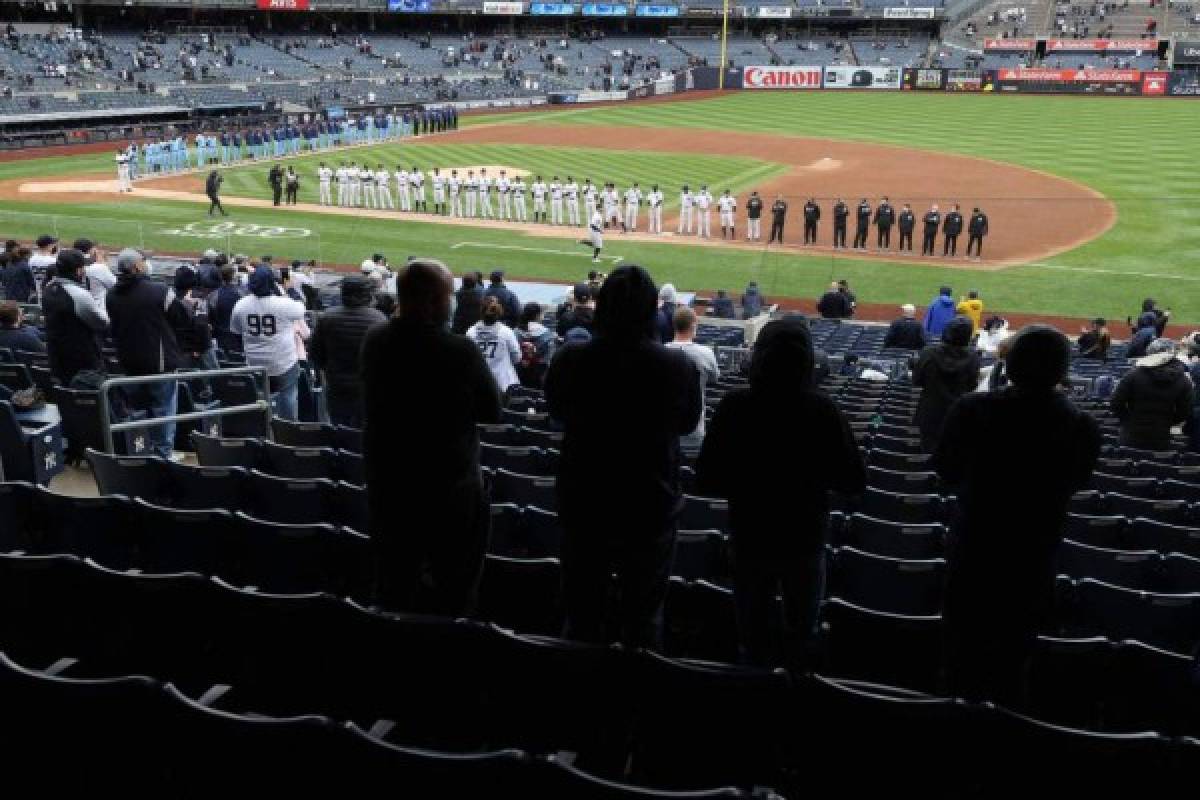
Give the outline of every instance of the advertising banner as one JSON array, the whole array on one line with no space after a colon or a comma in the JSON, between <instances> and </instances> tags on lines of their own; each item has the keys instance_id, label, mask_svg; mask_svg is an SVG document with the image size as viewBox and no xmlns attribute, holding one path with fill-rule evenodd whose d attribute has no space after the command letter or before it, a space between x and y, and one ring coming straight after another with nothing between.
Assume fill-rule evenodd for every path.
<instances>
[{"instance_id":1,"label":"advertising banner","mask_svg":"<svg viewBox=\"0 0 1200 800\"><path fill-rule=\"evenodd\" d=\"M1200 65L1200 41L1176 41L1173 51L1173 66L1183 66Z\"/></svg>"},{"instance_id":2,"label":"advertising banner","mask_svg":"<svg viewBox=\"0 0 1200 800\"><path fill-rule=\"evenodd\" d=\"M1046 52L1092 52L1115 51L1157 51L1158 45L1157 40L1151 39L1047 39L1046 44Z\"/></svg>"},{"instance_id":3,"label":"advertising banner","mask_svg":"<svg viewBox=\"0 0 1200 800\"><path fill-rule=\"evenodd\" d=\"M537 15L566 16L574 15L576 9L574 5L570 3L560 3L536 2L530 4L530 15Z\"/></svg>"},{"instance_id":4,"label":"advertising banner","mask_svg":"<svg viewBox=\"0 0 1200 800\"><path fill-rule=\"evenodd\" d=\"M681 14L679 7L672 5L639 5L635 7L635 16L642 17L677 17Z\"/></svg>"},{"instance_id":5,"label":"advertising banner","mask_svg":"<svg viewBox=\"0 0 1200 800\"><path fill-rule=\"evenodd\" d=\"M994 71L993 91L1001 92L1109 94L1136 95L1142 92L1142 72L1138 70L1003 69Z\"/></svg>"},{"instance_id":6,"label":"advertising banner","mask_svg":"<svg viewBox=\"0 0 1200 800\"><path fill-rule=\"evenodd\" d=\"M427 13L431 11L431 6L432 0L389 0L388 6L388 10L394 12L417 13Z\"/></svg>"},{"instance_id":7,"label":"advertising banner","mask_svg":"<svg viewBox=\"0 0 1200 800\"><path fill-rule=\"evenodd\" d=\"M822 68L817 66L747 66L742 69L742 85L744 89L820 89L822 85Z\"/></svg>"},{"instance_id":8,"label":"advertising banner","mask_svg":"<svg viewBox=\"0 0 1200 800\"><path fill-rule=\"evenodd\" d=\"M1142 75L1141 94L1144 96L1165 96L1167 92L1169 73L1165 71L1145 71Z\"/></svg>"},{"instance_id":9,"label":"advertising banner","mask_svg":"<svg viewBox=\"0 0 1200 800\"><path fill-rule=\"evenodd\" d=\"M309 0L256 0L256 5L259 10L288 11L306 11L312 9Z\"/></svg>"},{"instance_id":10,"label":"advertising banner","mask_svg":"<svg viewBox=\"0 0 1200 800\"><path fill-rule=\"evenodd\" d=\"M932 7L889 7L884 9L884 18L891 19L933 19L936 14L936 9Z\"/></svg>"},{"instance_id":11,"label":"advertising banner","mask_svg":"<svg viewBox=\"0 0 1200 800\"><path fill-rule=\"evenodd\" d=\"M905 68L903 71L902 88L906 90L943 90L946 85L946 78L947 70L928 68Z\"/></svg>"},{"instance_id":12,"label":"advertising banner","mask_svg":"<svg viewBox=\"0 0 1200 800\"><path fill-rule=\"evenodd\" d=\"M956 92L977 92L982 91L983 83L983 75L977 70L947 70L945 90Z\"/></svg>"},{"instance_id":13,"label":"advertising banner","mask_svg":"<svg viewBox=\"0 0 1200 800\"><path fill-rule=\"evenodd\" d=\"M1005 51L1012 51L1016 52L1029 51L1036 49L1037 40L1033 39L1020 38L1003 38L999 39L984 39L984 50Z\"/></svg>"},{"instance_id":14,"label":"advertising banner","mask_svg":"<svg viewBox=\"0 0 1200 800\"><path fill-rule=\"evenodd\" d=\"M777 19L784 19L791 18L793 9L791 7L779 6L760 6L753 10L758 18Z\"/></svg>"},{"instance_id":15,"label":"advertising banner","mask_svg":"<svg viewBox=\"0 0 1200 800\"><path fill-rule=\"evenodd\" d=\"M624 4L592 3L584 3L582 7L582 15L587 16L620 17L628 16L628 6Z\"/></svg>"},{"instance_id":16,"label":"advertising banner","mask_svg":"<svg viewBox=\"0 0 1200 800\"><path fill-rule=\"evenodd\" d=\"M1200 73L1176 71L1170 74L1167 85L1167 95L1175 97L1200 97Z\"/></svg>"},{"instance_id":17,"label":"advertising banner","mask_svg":"<svg viewBox=\"0 0 1200 800\"><path fill-rule=\"evenodd\" d=\"M902 70L897 67L863 66L827 66L824 70L823 86L827 89L899 89L901 85Z\"/></svg>"},{"instance_id":18,"label":"advertising banner","mask_svg":"<svg viewBox=\"0 0 1200 800\"><path fill-rule=\"evenodd\" d=\"M524 11L524 2L511 2L504 0L486 0L483 4L483 13L490 15L521 15Z\"/></svg>"}]
</instances>

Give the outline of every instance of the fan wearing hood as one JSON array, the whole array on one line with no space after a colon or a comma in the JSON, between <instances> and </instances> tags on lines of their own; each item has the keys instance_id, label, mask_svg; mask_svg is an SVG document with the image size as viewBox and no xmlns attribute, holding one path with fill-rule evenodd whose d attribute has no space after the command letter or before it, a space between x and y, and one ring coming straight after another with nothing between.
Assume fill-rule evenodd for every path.
<instances>
[{"instance_id":1,"label":"fan wearing hood","mask_svg":"<svg viewBox=\"0 0 1200 800\"><path fill-rule=\"evenodd\" d=\"M936 446L944 419L954 401L959 397L974 390L979 382L981 360L977 351L969 347L972 331L971 321L963 317L955 317L942 332L941 341L928 347L920 353L912 375L913 385L923 388L914 417L914 422L920 430L922 448L930 453Z\"/></svg>"},{"instance_id":2,"label":"fan wearing hood","mask_svg":"<svg viewBox=\"0 0 1200 800\"><path fill-rule=\"evenodd\" d=\"M930 304L926 312L923 324L927 339L932 340L938 339L946 327L955 317L957 313L957 308L951 287L942 286L938 295Z\"/></svg>"},{"instance_id":3,"label":"fan wearing hood","mask_svg":"<svg viewBox=\"0 0 1200 800\"><path fill-rule=\"evenodd\" d=\"M697 465L697 487L701 495L728 498L735 572L735 593L743 658L753 664L777 662L770 624L777 592L783 591L785 617L784 659L791 663L801 660L815 638L818 607L824 587L824 547L828 539L828 491L855 494L865 488L864 460L845 416L813 380L815 359L809 325L803 317L792 316L766 324L756 341L749 370L750 387L727 392L714 414ZM795 454L784 469L777 460L763 457L762 448L767 441L780 453Z\"/></svg>"},{"instance_id":4,"label":"fan wearing hood","mask_svg":"<svg viewBox=\"0 0 1200 800\"><path fill-rule=\"evenodd\" d=\"M1020 698L1024 665L1035 644L1037 632L1053 596L1056 555L1072 494L1088 485L1102 443L1097 422L1077 408L1058 387L1067 377L1071 344L1061 333L1045 326L1029 326L1012 338L1007 360L1008 388L964 396L951 407L932 463L943 483L958 496L958 510L947 546L948 567L944 615L947 637L947 670L954 696L1012 704Z\"/></svg>"},{"instance_id":5,"label":"fan wearing hood","mask_svg":"<svg viewBox=\"0 0 1200 800\"><path fill-rule=\"evenodd\" d=\"M1120 422L1120 445L1132 448L1161 451L1171 449L1171 428L1184 422L1190 417L1194 398L1194 389L1185 363L1177 358L1176 342L1168 339L1157 339L1150 344L1145 355L1135 361L1136 367L1125 375L1118 384L1110 400L1110 409Z\"/></svg>"}]
</instances>

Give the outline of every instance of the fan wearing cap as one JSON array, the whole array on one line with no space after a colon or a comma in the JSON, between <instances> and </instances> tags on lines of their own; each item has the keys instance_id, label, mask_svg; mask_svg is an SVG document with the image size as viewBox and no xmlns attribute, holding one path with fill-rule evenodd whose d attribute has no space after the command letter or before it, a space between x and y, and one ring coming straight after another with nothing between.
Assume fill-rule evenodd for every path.
<instances>
[{"instance_id":1,"label":"fan wearing cap","mask_svg":"<svg viewBox=\"0 0 1200 800\"><path fill-rule=\"evenodd\" d=\"M1184 422L1191 416L1194 394L1194 389L1185 364L1178 356L1176 343L1171 339L1158 338L1149 345L1145 355L1135 360L1135 368L1126 374L1118 384L1110 401L1110 409L1120 422L1120 445L1128 447L1149 450L1163 451L1171 448L1171 428Z\"/></svg>"},{"instance_id":2,"label":"fan wearing cap","mask_svg":"<svg viewBox=\"0 0 1200 800\"><path fill-rule=\"evenodd\" d=\"M912 374L912 383L923 390L914 416L914 422L920 430L922 449L930 453L937 444L944 418L956 399L974 390L979 382L981 361L978 352L969 346L972 333L971 321L964 317L954 317L942 332L941 341L928 347L920 353Z\"/></svg>"},{"instance_id":3,"label":"fan wearing cap","mask_svg":"<svg viewBox=\"0 0 1200 800\"><path fill-rule=\"evenodd\" d=\"M105 254L90 239L81 238L74 241L73 248L83 254L88 263L85 268L86 283L98 306L104 307L106 293L116 285L116 276L109 267L105 259Z\"/></svg>"},{"instance_id":4,"label":"fan wearing cap","mask_svg":"<svg viewBox=\"0 0 1200 800\"><path fill-rule=\"evenodd\" d=\"M328 413L332 423L361 429L363 423L360 357L363 341L372 326L386 321L386 317L372 306L374 297L369 278L362 276L350 275L343 279L341 285L341 307L322 313L318 318L309 347L309 354L316 365L324 372Z\"/></svg>"},{"instance_id":5,"label":"fan wearing cap","mask_svg":"<svg viewBox=\"0 0 1200 800\"><path fill-rule=\"evenodd\" d=\"M248 283L250 293L236 302L230 318L230 332L241 336L247 365L264 367L267 373L276 415L287 420L297 420L299 367L296 338L296 323L304 320L305 305L284 295L271 268L261 263L253 272Z\"/></svg>"},{"instance_id":6,"label":"fan wearing cap","mask_svg":"<svg viewBox=\"0 0 1200 800\"><path fill-rule=\"evenodd\" d=\"M556 326L556 331L559 336L565 337L568 332L576 328L581 328L590 332L594 321L595 305L592 291L587 283L580 283L575 285L568 302L559 308Z\"/></svg>"},{"instance_id":7,"label":"fan wearing cap","mask_svg":"<svg viewBox=\"0 0 1200 800\"><path fill-rule=\"evenodd\" d=\"M517 295L504 284L504 270L496 269L490 275L490 285L484 292L484 303L487 297L495 297L500 304L502 312L502 321L510 327L516 326L520 317L521 307Z\"/></svg>"},{"instance_id":8,"label":"fan wearing cap","mask_svg":"<svg viewBox=\"0 0 1200 800\"><path fill-rule=\"evenodd\" d=\"M1013 337L1006 363L1010 386L998 391L967 395L950 408L932 464L947 487L957 493L959 510L947 544L948 567L945 604L948 679L954 696L1009 704L1020 698L1024 666L1036 643L1037 632L1053 596L1056 553L1066 521L1068 503L1073 493L1087 486L1099 454L1101 439L1097 422L1077 408L1058 387L1066 379L1071 347L1065 336L1046 326L1029 326Z\"/></svg>"},{"instance_id":9,"label":"fan wearing cap","mask_svg":"<svg viewBox=\"0 0 1200 800\"><path fill-rule=\"evenodd\" d=\"M29 259L29 264L34 274L37 286L42 287L48 270L56 265L58 250L58 238L50 235L42 235L35 241L35 248Z\"/></svg>"},{"instance_id":10,"label":"fan wearing cap","mask_svg":"<svg viewBox=\"0 0 1200 800\"><path fill-rule=\"evenodd\" d=\"M69 386L78 373L85 371L101 373L105 370L101 348L101 338L108 326L108 316L104 309L96 305L95 301L84 285L86 258L76 250L68 249L59 253L54 266L55 276L46 283L42 298L42 307L46 331L46 341L52 375L64 386Z\"/></svg>"}]
</instances>

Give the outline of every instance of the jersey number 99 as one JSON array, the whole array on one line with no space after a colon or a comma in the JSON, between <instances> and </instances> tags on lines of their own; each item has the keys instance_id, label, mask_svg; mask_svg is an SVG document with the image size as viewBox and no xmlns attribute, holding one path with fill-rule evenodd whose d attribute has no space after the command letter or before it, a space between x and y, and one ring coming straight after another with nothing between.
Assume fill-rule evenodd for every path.
<instances>
[{"instance_id":1,"label":"jersey number 99","mask_svg":"<svg viewBox=\"0 0 1200 800\"><path fill-rule=\"evenodd\" d=\"M275 316L270 314L265 315L249 314L246 321L247 328L252 335L257 336L274 336L277 332L277 325Z\"/></svg>"}]
</instances>

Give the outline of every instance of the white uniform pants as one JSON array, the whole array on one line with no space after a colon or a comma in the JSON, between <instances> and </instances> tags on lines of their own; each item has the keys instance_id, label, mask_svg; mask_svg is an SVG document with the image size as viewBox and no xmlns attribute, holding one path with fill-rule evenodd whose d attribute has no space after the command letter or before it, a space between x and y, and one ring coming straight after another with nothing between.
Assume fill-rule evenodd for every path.
<instances>
[{"instance_id":1,"label":"white uniform pants","mask_svg":"<svg viewBox=\"0 0 1200 800\"><path fill-rule=\"evenodd\" d=\"M470 191L465 193L465 216L474 218L476 214L477 197L477 193L473 191Z\"/></svg>"},{"instance_id":2,"label":"white uniform pants","mask_svg":"<svg viewBox=\"0 0 1200 800\"><path fill-rule=\"evenodd\" d=\"M616 206L607 206L605 208L603 218L606 225L611 224L615 227L621 225L621 217L619 208Z\"/></svg>"},{"instance_id":3,"label":"white uniform pants","mask_svg":"<svg viewBox=\"0 0 1200 800\"><path fill-rule=\"evenodd\" d=\"M578 226L581 224L580 219L580 211L578 201L577 199L568 199L566 202L566 206L569 224L573 226Z\"/></svg>"},{"instance_id":4,"label":"white uniform pants","mask_svg":"<svg viewBox=\"0 0 1200 800\"><path fill-rule=\"evenodd\" d=\"M362 184L358 182L352 182L350 185L350 199L349 204L352 206L358 206L360 203Z\"/></svg>"},{"instance_id":5,"label":"white uniform pants","mask_svg":"<svg viewBox=\"0 0 1200 800\"><path fill-rule=\"evenodd\" d=\"M698 209L698 233L701 237L708 238L710 234L710 227L709 223L710 219L710 214L708 209Z\"/></svg>"},{"instance_id":6,"label":"white uniform pants","mask_svg":"<svg viewBox=\"0 0 1200 800\"><path fill-rule=\"evenodd\" d=\"M625 224L628 231L635 231L636 229L639 209L639 204L626 204L625 213Z\"/></svg>"},{"instance_id":7,"label":"white uniform pants","mask_svg":"<svg viewBox=\"0 0 1200 800\"><path fill-rule=\"evenodd\" d=\"M649 210L649 229L651 233L661 234L662 230L662 208L660 204L659 206L652 206Z\"/></svg>"},{"instance_id":8,"label":"white uniform pants","mask_svg":"<svg viewBox=\"0 0 1200 800\"><path fill-rule=\"evenodd\" d=\"M376 199L375 184L371 183L363 185L363 204L365 208L375 208L377 204Z\"/></svg>"},{"instance_id":9,"label":"white uniform pants","mask_svg":"<svg viewBox=\"0 0 1200 800\"><path fill-rule=\"evenodd\" d=\"M508 220L512 219L511 206L511 196L507 191L500 193L498 197L499 219Z\"/></svg>"},{"instance_id":10,"label":"white uniform pants","mask_svg":"<svg viewBox=\"0 0 1200 800\"><path fill-rule=\"evenodd\" d=\"M406 184L398 185L398 201L400 209L404 211L411 211L412 209L410 187Z\"/></svg>"},{"instance_id":11,"label":"white uniform pants","mask_svg":"<svg viewBox=\"0 0 1200 800\"><path fill-rule=\"evenodd\" d=\"M747 239L756 241L760 239L761 218L749 218L747 221Z\"/></svg>"},{"instance_id":12,"label":"white uniform pants","mask_svg":"<svg viewBox=\"0 0 1200 800\"><path fill-rule=\"evenodd\" d=\"M678 234L690 233L694 233L695 229L694 227L695 223L692 207L683 206L680 210L678 229Z\"/></svg>"},{"instance_id":13,"label":"white uniform pants","mask_svg":"<svg viewBox=\"0 0 1200 800\"><path fill-rule=\"evenodd\" d=\"M123 164L118 167L118 178L119 190L124 191L131 189L130 172L130 168L128 164Z\"/></svg>"},{"instance_id":14,"label":"white uniform pants","mask_svg":"<svg viewBox=\"0 0 1200 800\"><path fill-rule=\"evenodd\" d=\"M560 225L563 223L563 203L561 198L556 199L552 198L551 203L551 224Z\"/></svg>"},{"instance_id":15,"label":"white uniform pants","mask_svg":"<svg viewBox=\"0 0 1200 800\"><path fill-rule=\"evenodd\" d=\"M515 217L517 221L523 222L527 221L526 196L522 193L516 195L514 199L515 201L514 205Z\"/></svg>"},{"instance_id":16,"label":"white uniform pants","mask_svg":"<svg viewBox=\"0 0 1200 800\"><path fill-rule=\"evenodd\" d=\"M479 195L479 208L480 216L484 218L493 218L493 213L490 192L481 192Z\"/></svg>"},{"instance_id":17,"label":"white uniform pants","mask_svg":"<svg viewBox=\"0 0 1200 800\"><path fill-rule=\"evenodd\" d=\"M722 228L728 228L732 229L734 226L734 213L730 211L726 212L720 212L720 223Z\"/></svg>"},{"instance_id":18,"label":"white uniform pants","mask_svg":"<svg viewBox=\"0 0 1200 800\"><path fill-rule=\"evenodd\" d=\"M433 198L435 206L441 206L445 204L445 190L443 189L435 188L433 192Z\"/></svg>"},{"instance_id":19,"label":"white uniform pants","mask_svg":"<svg viewBox=\"0 0 1200 800\"><path fill-rule=\"evenodd\" d=\"M348 195L346 183L339 182L337 185L337 204L340 206L346 206L348 202Z\"/></svg>"},{"instance_id":20,"label":"white uniform pants","mask_svg":"<svg viewBox=\"0 0 1200 800\"><path fill-rule=\"evenodd\" d=\"M463 217L463 208L460 194L452 193L450 196L450 204L449 215L452 217Z\"/></svg>"},{"instance_id":21,"label":"white uniform pants","mask_svg":"<svg viewBox=\"0 0 1200 800\"><path fill-rule=\"evenodd\" d=\"M424 185L413 187L413 199L414 209L419 205L422 209L426 208L427 197Z\"/></svg>"},{"instance_id":22,"label":"white uniform pants","mask_svg":"<svg viewBox=\"0 0 1200 800\"><path fill-rule=\"evenodd\" d=\"M385 184L380 184L377 188L378 199L380 208L393 209L394 207L391 191L389 186Z\"/></svg>"},{"instance_id":23,"label":"white uniform pants","mask_svg":"<svg viewBox=\"0 0 1200 800\"><path fill-rule=\"evenodd\" d=\"M533 200L533 213L536 221L539 214L545 215L546 211L546 202L544 198L535 198Z\"/></svg>"}]
</instances>

